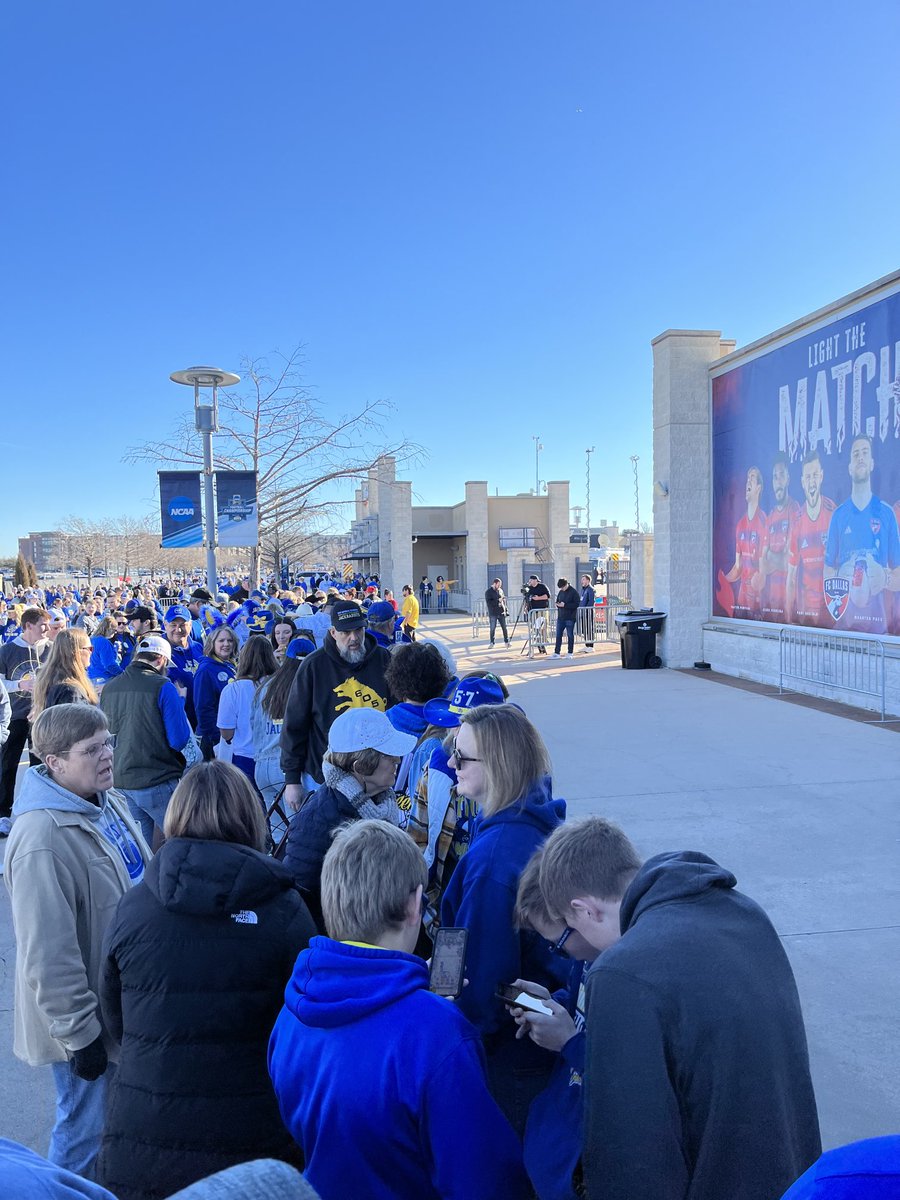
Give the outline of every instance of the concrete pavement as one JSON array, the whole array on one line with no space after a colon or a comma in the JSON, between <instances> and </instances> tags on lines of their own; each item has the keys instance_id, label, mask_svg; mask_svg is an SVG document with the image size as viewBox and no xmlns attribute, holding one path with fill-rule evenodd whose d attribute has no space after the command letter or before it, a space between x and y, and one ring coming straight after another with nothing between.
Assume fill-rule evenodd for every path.
<instances>
[{"instance_id":1,"label":"concrete pavement","mask_svg":"<svg viewBox=\"0 0 900 1200\"><path fill-rule=\"evenodd\" d=\"M530 661L516 654L488 650L485 633L473 641L471 620L453 615L424 618L422 634L444 641L456 655L461 672L479 665L497 671L544 735L553 759L555 793L568 799L570 815L601 813L622 825L644 856L671 849L702 849L736 873L739 888L764 905L782 937L796 974L805 1015L825 1146L900 1130L900 1042L897 1038L897 986L900 969L900 821L896 780L900 740L895 732L678 671L620 671L618 647L601 643L592 655ZM24 1068L11 1055L12 958L14 951L8 900L3 888L0 905L0 1132L44 1151L53 1116L49 1071Z\"/></svg>"}]
</instances>

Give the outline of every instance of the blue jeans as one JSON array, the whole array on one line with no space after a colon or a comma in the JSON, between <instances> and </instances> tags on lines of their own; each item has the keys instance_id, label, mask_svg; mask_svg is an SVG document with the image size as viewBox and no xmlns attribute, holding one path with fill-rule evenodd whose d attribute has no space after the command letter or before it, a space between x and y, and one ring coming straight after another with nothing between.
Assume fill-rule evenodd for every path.
<instances>
[{"instance_id":1,"label":"blue jeans","mask_svg":"<svg viewBox=\"0 0 900 1200\"><path fill-rule=\"evenodd\" d=\"M132 816L139 822L143 836L148 845L152 845L154 824L162 832L165 815L169 801L178 783L178 779L174 779L147 789L119 789L125 797Z\"/></svg>"},{"instance_id":2,"label":"blue jeans","mask_svg":"<svg viewBox=\"0 0 900 1200\"><path fill-rule=\"evenodd\" d=\"M574 638L575 618L569 619L557 616L556 632L555 653L560 654L563 635L567 636L568 653L571 655L574 651Z\"/></svg>"},{"instance_id":3,"label":"blue jeans","mask_svg":"<svg viewBox=\"0 0 900 1200\"><path fill-rule=\"evenodd\" d=\"M110 1063L105 1073L94 1081L83 1080L75 1074L70 1062L51 1064L56 1090L56 1121L51 1134L48 1157L51 1162L88 1179L92 1179L104 1127L107 1088L116 1070L115 1064Z\"/></svg>"}]
</instances>

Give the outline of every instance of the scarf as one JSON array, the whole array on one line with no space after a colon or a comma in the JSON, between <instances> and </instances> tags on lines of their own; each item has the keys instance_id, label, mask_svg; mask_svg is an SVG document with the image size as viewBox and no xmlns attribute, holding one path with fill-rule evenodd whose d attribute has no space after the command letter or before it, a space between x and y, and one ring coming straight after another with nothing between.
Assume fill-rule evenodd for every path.
<instances>
[{"instance_id":1,"label":"scarf","mask_svg":"<svg viewBox=\"0 0 900 1200\"><path fill-rule=\"evenodd\" d=\"M338 768L325 760L322 767L325 784L345 797L352 805L361 819L378 819L387 821L398 828L401 823L401 816L394 789L389 787L373 796L367 795L364 789L355 776Z\"/></svg>"}]
</instances>

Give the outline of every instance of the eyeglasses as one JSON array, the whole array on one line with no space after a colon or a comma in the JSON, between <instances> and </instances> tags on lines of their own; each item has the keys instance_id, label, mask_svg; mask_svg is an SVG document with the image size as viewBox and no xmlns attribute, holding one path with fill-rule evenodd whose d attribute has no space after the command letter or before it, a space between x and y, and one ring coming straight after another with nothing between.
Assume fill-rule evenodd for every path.
<instances>
[{"instance_id":1,"label":"eyeglasses","mask_svg":"<svg viewBox=\"0 0 900 1200\"><path fill-rule=\"evenodd\" d=\"M463 765L470 762L482 762L482 759L463 755L459 752L455 739L450 757L455 758L458 764Z\"/></svg>"},{"instance_id":2,"label":"eyeglasses","mask_svg":"<svg viewBox=\"0 0 900 1200\"><path fill-rule=\"evenodd\" d=\"M104 749L112 751L116 748L116 735L111 735L103 741L76 752L80 755L87 758L92 761L97 760ZM73 749L68 751L60 752L60 756L74 753Z\"/></svg>"},{"instance_id":3,"label":"eyeglasses","mask_svg":"<svg viewBox=\"0 0 900 1200\"><path fill-rule=\"evenodd\" d=\"M567 941L574 930L566 924L562 933L556 941L552 943L548 943L548 948L551 954L557 955L563 957L568 957L565 952L564 948Z\"/></svg>"},{"instance_id":4,"label":"eyeglasses","mask_svg":"<svg viewBox=\"0 0 900 1200\"><path fill-rule=\"evenodd\" d=\"M90 654L93 650L93 647L89 644L85 645L79 647L80 652L84 653L86 652Z\"/></svg>"}]
</instances>

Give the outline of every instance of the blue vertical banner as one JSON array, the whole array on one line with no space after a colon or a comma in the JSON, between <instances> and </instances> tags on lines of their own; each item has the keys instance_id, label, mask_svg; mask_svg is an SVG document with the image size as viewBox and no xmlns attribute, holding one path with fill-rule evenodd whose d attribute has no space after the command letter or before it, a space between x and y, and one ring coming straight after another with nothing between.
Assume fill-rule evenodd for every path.
<instances>
[{"instance_id":1,"label":"blue vertical banner","mask_svg":"<svg viewBox=\"0 0 900 1200\"><path fill-rule=\"evenodd\" d=\"M204 540L202 520L200 476L198 472L183 472L167 471L158 473L160 494L162 539L160 544L162 548L182 548L202 545Z\"/></svg>"},{"instance_id":2,"label":"blue vertical banner","mask_svg":"<svg viewBox=\"0 0 900 1200\"><path fill-rule=\"evenodd\" d=\"M216 503L218 523L218 545L224 547L250 547L258 545L257 474L252 471L234 471L218 470L216 474Z\"/></svg>"}]
</instances>

